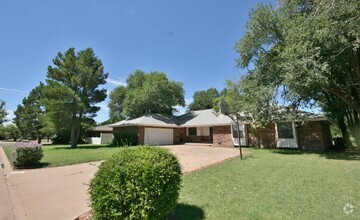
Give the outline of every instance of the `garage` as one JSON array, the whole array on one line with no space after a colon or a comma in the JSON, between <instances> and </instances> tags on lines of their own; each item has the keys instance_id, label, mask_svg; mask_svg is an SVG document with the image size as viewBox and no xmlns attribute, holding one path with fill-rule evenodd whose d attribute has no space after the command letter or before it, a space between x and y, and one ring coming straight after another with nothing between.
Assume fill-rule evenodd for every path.
<instances>
[{"instance_id":1,"label":"garage","mask_svg":"<svg viewBox=\"0 0 360 220\"><path fill-rule=\"evenodd\" d=\"M173 143L173 129L161 128L145 128L144 137L144 142L145 144L154 145L172 145Z\"/></svg>"}]
</instances>

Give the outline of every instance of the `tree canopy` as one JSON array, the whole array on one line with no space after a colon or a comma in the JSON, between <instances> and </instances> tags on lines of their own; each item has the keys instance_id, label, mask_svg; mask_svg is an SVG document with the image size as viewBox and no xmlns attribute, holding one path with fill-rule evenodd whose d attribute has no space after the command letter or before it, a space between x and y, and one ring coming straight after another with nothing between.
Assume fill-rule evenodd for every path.
<instances>
[{"instance_id":1,"label":"tree canopy","mask_svg":"<svg viewBox=\"0 0 360 220\"><path fill-rule=\"evenodd\" d=\"M303 107L311 107L315 104L321 103L325 109L343 121L347 116L332 108L334 104L342 106L348 110L347 115L354 119L352 127L359 135L360 89L360 55L359 51L360 41L360 2L356 0L347 1L343 0L334 1L330 0L311 1L307 0L294 0L290 1L279 1L277 8L270 5L260 5L250 13L250 19L247 23L245 34L237 44L236 49L240 56L237 60L239 67L250 69L248 76L260 87L272 87L272 97L280 97L294 108Z\"/></svg>"},{"instance_id":2,"label":"tree canopy","mask_svg":"<svg viewBox=\"0 0 360 220\"><path fill-rule=\"evenodd\" d=\"M146 113L155 113L171 115L176 111L176 106L185 106L183 83L174 81L168 79L165 73L159 72L152 72L146 73L140 70L138 70L128 76L126 86L120 86L111 92L109 105L111 121L115 121L124 118L135 118L141 116Z\"/></svg>"},{"instance_id":3,"label":"tree canopy","mask_svg":"<svg viewBox=\"0 0 360 220\"><path fill-rule=\"evenodd\" d=\"M14 140L12 141L17 141L18 138L20 138L20 134L19 130L17 126L13 124L9 124L5 126L5 133L7 138L11 138Z\"/></svg>"},{"instance_id":4,"label":"tree canopy","mask_svg":"<svg viewBox=\"0 0 360 220\"><path fill-rule=\"evenodd\" d=\"M15 115L14 122L17 126L23 138L34 139L41 141L42 135L40 131L43 128L42 117L44 117L44 110L40 103L40 99L43 98L42 94L43 84L39 84L41 85L32 90L27 97L22 100L22 104L19 104L14 112Z\"/></svg>"},{"instance_id":5,"label":"tree canopy","mask_svg":"<svg viewBox=\"0 0 360 220\"><path fill-rule=\"evenodd\" d=\"M117 87L112 91L110 93L109 98L110 100L108 104L109 110L109 123L114 123L122 120L126 118L125 117L122 113L123 113L124 105L123 106L124 102L126 96L127 90L126 86L123 86L121 85Z\"/></svg>"},{"instance_id":6,"label":"tree canopy","mask_svg":"<svg viewBox=\"0 0 360 220\"><path fill-rule=\"evenodd\" d=\"M219 93L216 88L210 88L206 90L196 91L193 96L193 101L188 107L189 110L192 111L200 110L209 109L213 108L215 103L214 103L217 97L218 98L219 97Z\"/></svg>"},{"instance_id":7,"label":"tree canopy","mask_svg":"<svg viewBox=\"0 0 360 220\"><path fill-rule=\"evenodd\" d=\"M0 126L6 121L6 117L8 114L5 108L5 102L2 100L0 100Z\"/></svg>"},{"instance_id":8,"label":"tree canopy","mask_svg":"<svg viewBox=\"0 0 360 220\"><path fill-rule=\"evenodd\" d=\"M95 104L103 101L106 97L106 89L99 88L99 86L105 84L109 73L104 73L104 68L100 59L96 57L91 47L76 53L74 48L71 48L64 53L59 52L57 56L53 60L54 66L49 66L47 75L46 84L43 89L43 93L44 97L41 101L45 108L47 116L49 116L57 131L66 129L70 130L71 142L71 147L75 148L79 140L80 134L84 124L95 124L93 119L100 108Z\"/></svg>"}]
</instances>

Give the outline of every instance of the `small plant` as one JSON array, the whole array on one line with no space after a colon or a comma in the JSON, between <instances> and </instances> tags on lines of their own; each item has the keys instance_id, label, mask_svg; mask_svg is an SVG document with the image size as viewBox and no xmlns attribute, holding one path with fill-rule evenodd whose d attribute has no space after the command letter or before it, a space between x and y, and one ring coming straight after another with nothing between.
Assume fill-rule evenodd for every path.
<instances>
[{"instance_id":1,"label":"small plant","mask_svg":"<svg viewBox=\"0 0 360 220\"><path fill-rule=\"evenodd\" d=\"M100 165L99 169L90 183L89 193L91 200L91 205L95 219L164 219L173 211L177 204L181 180L181 168L177 158L166 149L146 146L139 146L126 148L118 152Z\"/></svg>"},{"instance_id":2,"label":"small plant","mask_svg":"<svg viewBox=\"0 0 360 220\"><path fill-rule=\"evenodd\" d=\"M19 167L26 167L33 166L39 163L43 156L43 152L42 145L37 143L38 142L19 142L14 145L13 151L11 155L14 166Z\"/></svg>"}]
</instances>

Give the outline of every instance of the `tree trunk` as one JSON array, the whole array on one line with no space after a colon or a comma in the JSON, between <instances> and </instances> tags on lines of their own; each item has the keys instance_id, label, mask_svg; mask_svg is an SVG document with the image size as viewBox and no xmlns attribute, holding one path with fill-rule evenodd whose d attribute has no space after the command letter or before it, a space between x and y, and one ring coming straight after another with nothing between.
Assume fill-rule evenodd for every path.
<instances>
[{"instance_id":1,"label":"tree trunk","mask_svg":"<svg viewBox=\"0 0 360 220\"><path fill-rule=\"evenodd\" d=\"M75 139L76 138L75 140L78 145L80 137L81 129L81 124L79 123L77 127L77 131L76 135Z\"/></svg>"},{"instance_id":2,"label":"tree trunk","mask_svg":"<svg viewBox=\"0 0 360 220\"><path fill-rule=\"evenodd\" d=\"M71 129L71 148L77 148L76 133L76 126L73 125Z\"/></svg>"},{"instance_id":3,"label":"tree trunk","mask_svg":"<svg viewBox=\"0 0 360 220\"><path fill-rule=\"evenodd\" d=\"M360 145L360 124L359 115L357 111L355 111L353 112L354 116L354 120L353 131L353 136L355 140L356 145L359 149Z\"/></svg>"},{"instance_id":4,"label":"tree trunk","mask_svg":"<svg viewBox=\"0 0 360 220\"><path fill-rule=\"evenodd\" d=\"M352 142L351 144L350 136L347 129L346 125L344 121L344 117L338 117L337 120L338 124L340 129L346 145L346 147L352 147Z\"/></svg>"},{"instance_id":5,"label":"tree trunk","mask_svg":"<svg viewBox=\"0 0 360 220\"><path fill-rule=\"evenodd\" d=\"M38 135L37 141L39 145L40 144L42 139L41 135Z\"/></svg>"}]
</instances>

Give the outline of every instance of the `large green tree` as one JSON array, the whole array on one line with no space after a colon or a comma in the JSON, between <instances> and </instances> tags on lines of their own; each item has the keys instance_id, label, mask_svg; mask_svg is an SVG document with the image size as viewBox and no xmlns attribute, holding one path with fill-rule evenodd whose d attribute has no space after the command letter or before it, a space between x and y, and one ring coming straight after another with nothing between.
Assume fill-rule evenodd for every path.
<instances>
[{"instance_id":1,"label":"large green tree","mask_svg":"<svg viewBox=\"0 0 360 220\"><path fill-rule=\"evenodd\" d=\"M193 96L193 102L189 104L188 108L190 111L194 111L199 110L209 109L213 108L215 103L214 103L217 97L218 98L219 97L219 93L216 88L210 88L206 90L196 91Z\"/></svg>"},{"instance_id":2,"label":"large green tree","mask_svg":"<svg viewBox=\"0 0 360 220\"><path fill-rule=\"evenodd\" d=\"M108 104L109 110L109 121L108 119L107 123L114 123L122 120L125 119L125 118L122 113L124 108L123 104L127 93L127 89L126 86L123 86L121 85L117 87L112 91L111 91L109 96L110 100Z\"/></svg>"},{"instance_id":3,"label":"large green tree","mask_svg":"<svg viewBox=\"0 0 360 220\"><path fill-rule=\"evenodd\" d=\"M42 134L40 130L43 128L42 117L44 117L44 110L40 103L40 99L43 97L42 94L43 84L39 84L41 85L32 90L27 97L22 100L22 104L19 104L14 112L15 115L14 122L18 128L22 137L23 138L32 139L37 139L39 143L41 142Z\"/></svg>"},{"instance_id":4,"label":"large green tree","mask_svg":"<svg viewBox=\"0 0 360 220\"><path fill-rule=\"evenodd\" d=\"M8 138L12 138L14 142L15 141L19 138L20 138L20 134L19 130L17 126L13 124L9 124L5 126L6 137Z\"/></svg>"},{"instance_id":5,"label":"large green tree","mask_svg":"<svg viewBox=\"0 0 360 220\"><path fill-rule=\"evenodd\" d=\"M238 65L243 68L251 68L250 74L259 86L272 86L274 93L278 93L280 97L294 107L309 107L320 102L327 106L327 111L337 111L330 108L333 102L329 102L329 97L350 110L350 114L354 122L352 126L356 134L360 134L359 126L360 98L360 55L359 51L360 39L360 2L355 0L340 0L336 1L328 0L313 1L309 0L293 0L289 1L279 1L278 7L259 5L250 15L243 38L237 43L236 48L240 55ZM360 137L355 137L358 143Z\"/></svg>"},{"instance_id":6,"label":"large green tree","mask_svg":"<svg viewBox=\"0 0 360 220\"><path fill-rule=\"evenodd\" d=\"M6 116L8 115L6 110L5 107L5 102L2 100L0 100L0 127L6 120Z\"/></svg>"},{"instance_id":7,"label":"large green tree","mask_svg":"<svg viewBox=\"0 0 360 220\"><path fill-rule=\"evenodd\" d=\"M53 60L54 66L49 66L46 80L47 84L43 90L44 98L41 100L45 107L46 113L54 124L57 130L70 130L71 147L76 148L79 141L81 130L85 123L94 123L93 119L100 108L95 104L103 101L106 97L106 89L99 88L99 86L105 84L109 73L104 73L104 68L100 59L96 57L92 49L90 48L76 52L74 48L71 48L64 53L59 52L57 56Z\"/></svg>"},{"instance_id":8,"label":"large green tree","mask_svg":"<svg viewBox=\"0 0 360 220\"><path fill-rule=\"evenodd\" d=\"M112 121L123 118L135 118L147 113L155 113L171 115L176 111L176 106L185 106L183 83L174 81L168 79L165 73L159 72L154 72L146 73L140 70L138 70L128 76L126 87L120 86L113 91L110 97L109 107L110 109L110 116L113 116Z\"/></svg>"}]
</instances>

